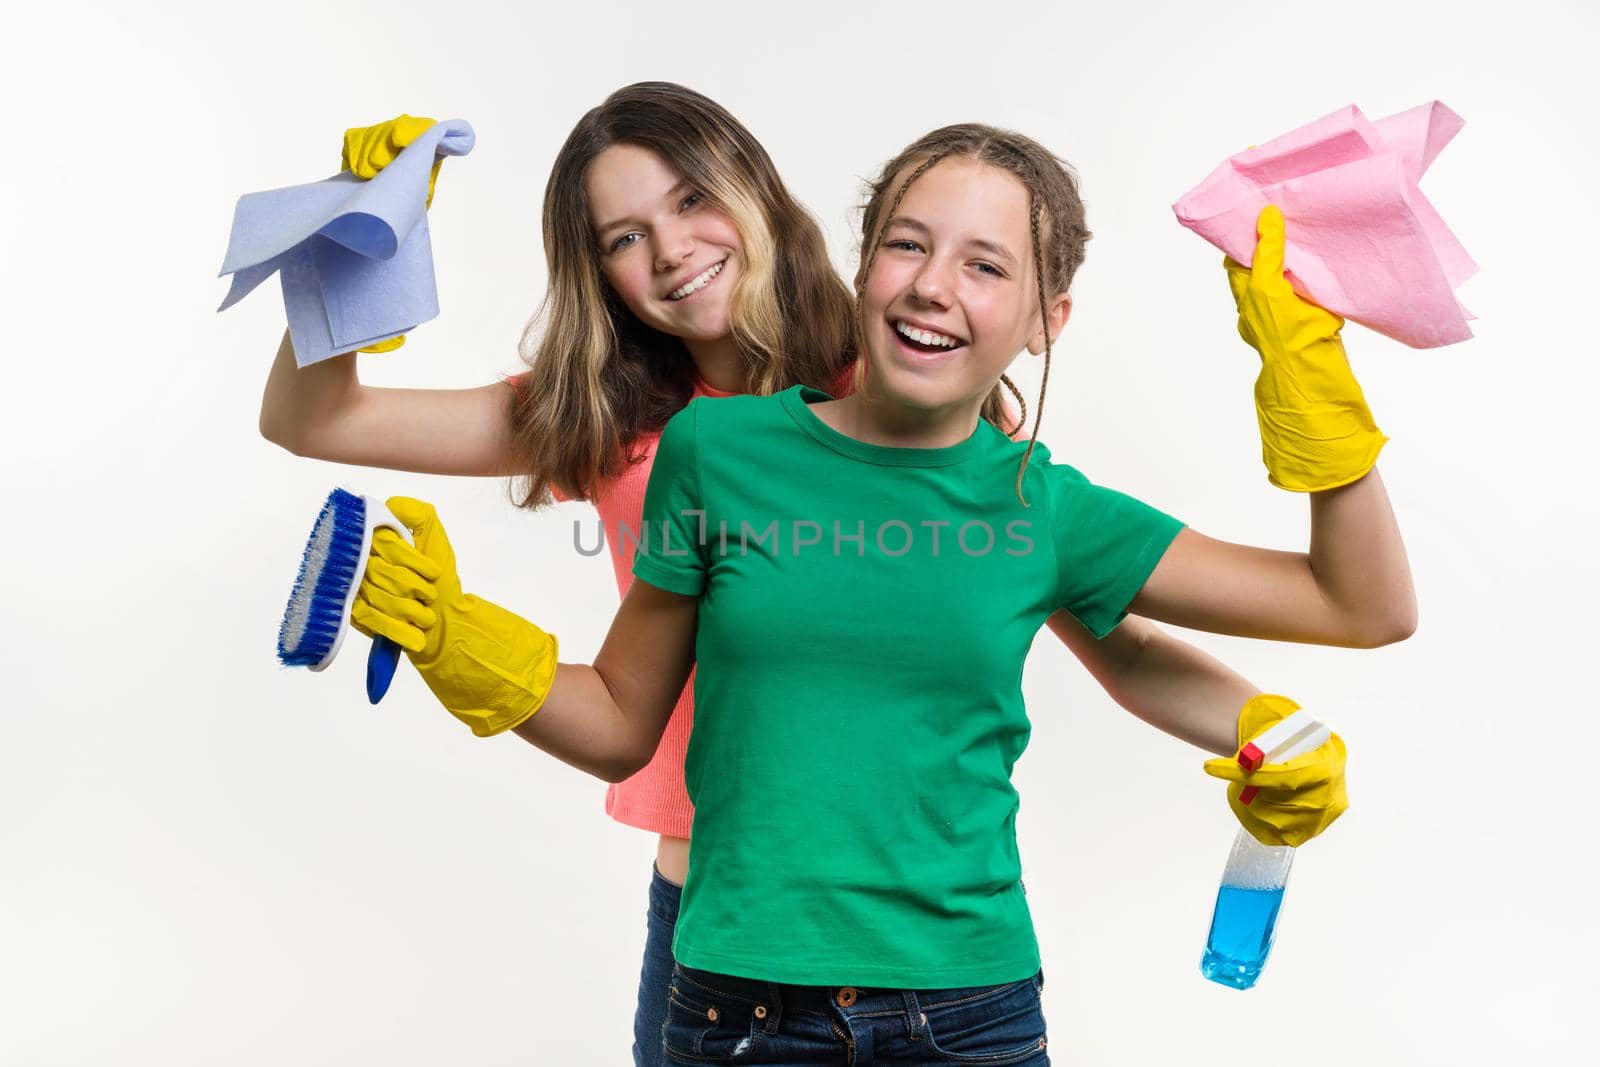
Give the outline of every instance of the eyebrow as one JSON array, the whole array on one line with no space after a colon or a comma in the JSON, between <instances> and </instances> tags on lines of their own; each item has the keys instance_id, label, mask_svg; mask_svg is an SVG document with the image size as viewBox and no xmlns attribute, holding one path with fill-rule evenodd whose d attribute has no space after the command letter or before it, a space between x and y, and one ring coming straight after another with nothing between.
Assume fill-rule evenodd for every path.
<instances>
[{"instance_id":1,"label":"eyebrow","mask_svg":"<svg viewBox=\"0 0 1600 1067\"><path fill-rule=\"evenodd\" d=\"M631 224L637 224L639 220L631 216L625 216L607 222L596 229L597 239L602 239L611 231L619 227ZM686 177L679 181L663 196L662 200L672 200L676 198L694 185L690 179Z\"/></svg>"},{"instance_id":2,"label":"eyebrow","mask_svg":"<svg viewBox=\"0 0 1600 1067\"><path fill-rule=\"evenodd\" d=\"M984 251L995 257L1006 261L1015 268L1019 263L1018 258L1002 245L980 238L974 238L966 242L968 246ZM923 236L930 236L931 232L927 225L914 218L907 216L894 216L885 229L885 233L897 226L903 226Z\"/></svg>"}]
</instances>

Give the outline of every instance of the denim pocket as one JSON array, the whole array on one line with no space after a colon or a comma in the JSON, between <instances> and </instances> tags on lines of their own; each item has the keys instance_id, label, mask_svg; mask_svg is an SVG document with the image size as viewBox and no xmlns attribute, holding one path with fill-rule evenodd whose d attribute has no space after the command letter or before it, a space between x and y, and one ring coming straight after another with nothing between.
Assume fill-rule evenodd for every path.
<instances>
[{"instance_id":1,"label":"denim pocket","mask_svg":"<svg viewBox=\"0 0 1600 1067\"><path fill-rule=\"evenodd\" d=\"M987 1067L1046 1062L1046 1029L1040 1001L1042 974L988 990L976 990L941 1003L923 1004L927 1041L935 1063L974 1065Z\"/></svg>"},{"instance_id":2,"label":"denim pocket","mask_svg":"<svg viewBox=\"0 0 1600 1067\"><path fill-rule=\"evenodd\" d=\"M668 989L666 1017L661 1033L664 1050L672 1062L699 1064L733 1064L752 1060L765 1033L757 1027L754 1002L715 991L689 979L676 967Z\"/></svg>"}]
</instances>

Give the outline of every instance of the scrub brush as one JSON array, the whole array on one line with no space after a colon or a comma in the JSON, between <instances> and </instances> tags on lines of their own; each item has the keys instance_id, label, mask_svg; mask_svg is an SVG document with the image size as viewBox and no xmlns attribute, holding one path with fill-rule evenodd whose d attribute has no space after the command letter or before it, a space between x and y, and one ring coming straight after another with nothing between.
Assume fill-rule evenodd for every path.
<instances>
[{"instance_id":1,"label":"scrub brush","mask_svg":"<svg viewBox=\"0 0 1600 1067\"><path fill-rule=\"evenodd\" d=\"M329 495L315 521L279 631L277 650L279 661L288 666L303 666L320 673L335 660L350 624L350 613L376 528L385 525L410 540L409 530L382 505L337 487ZM390 638L375 637L369 654L366 683L369 702L377 705L390 685L401 651Z\"/></svg>"}]
</instances>

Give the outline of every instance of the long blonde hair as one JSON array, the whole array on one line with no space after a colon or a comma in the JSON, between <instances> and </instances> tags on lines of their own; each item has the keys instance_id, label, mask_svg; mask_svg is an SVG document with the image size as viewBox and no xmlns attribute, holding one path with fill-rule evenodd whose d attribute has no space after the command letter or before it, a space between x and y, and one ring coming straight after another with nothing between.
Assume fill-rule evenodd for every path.
<instances>
[{"instance_id":1,"label":"long blonde hair","mask_svg":"<svg viewBox=\"0 0 1600 1067\"><path fill-rule=\"evenodd\" d=\"M544 194L543 225L549 280L546 298L518 344L529 371L521 379L511 413L513 445L522 482L512 492L518 507L546 504L552 484L575 497L588 498L637 459L631 447L639 434L660 429L691 397L696 376L693 361L681 340L644 324L628 310L604 278L583 181L593 159L613 144L633 144L655 152L731 218L743 241L742 269L732 294L732 330L742 365L744 392L766 395L799 384L830 390L854 358L850 294L830 263L821 227L784 186L768 154L746 128L715 101L677 84L644 82L621 88L581 118L558 153Z\"/></svg>"},{"instance_id":2,"label":"long blonde hair","mask_svg":"<svg viewBox=\"0 0 1600 1067\"><path fill-rule=\"evenodd\" d=\"M869 183L869 197L863 208L861 265L855 277L854 326L861 344L861 298L884 231L911 184L938 163L950 158L965 158L994 166L1015 175L1028 190L1030 201L1030 231L1042 326L1045 330L1045 363L1032 434L1017 473L1016 492L1023 505L1022 480L1035 443L1049 374L1052 348L1048 330L1048 296L1067 292L1076 271L1084 260L1086 244L1091 237L1075 173L1070 166L1033 140L1015 132L981 124L948 125L920 137L885 165L877 178ZM1003 375L982 405L981 418L1003 428L1004 402L999 386L1003 384L1021 405L1015 430L1026 424L1027 406L1022 394L1008 376ZM855 369L856 389L865 385L866 361L862 359Z\"/></svg>"}]
</instances>

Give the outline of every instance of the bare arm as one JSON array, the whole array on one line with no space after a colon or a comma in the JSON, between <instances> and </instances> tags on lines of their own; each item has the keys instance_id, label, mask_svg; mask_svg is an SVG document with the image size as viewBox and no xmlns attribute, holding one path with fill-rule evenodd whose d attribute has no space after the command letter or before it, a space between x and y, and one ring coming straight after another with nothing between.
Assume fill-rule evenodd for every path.
<instances>
[{"instance_id":1,"label":"bare arm","mask_svg":"<svg viewBox=\"0 0 1600 1067\"><path fill-rule=\"evenodd\" d=\"M1279 551L1219 541L1188 529L1180 532L1129 607L1138 614L1183 627L1239 636L1370 649L1405 639L1416 629L1417 607L1410 569L1395 517L1375 467L1364 478L1340 488L1310 494L1311 540L1309 553Z\"/></svg>"},{"instance_id":2,"label":"bare arm","mask_svg":"<svg viewBox=\"0 0 1600 1067\"><path fill-rule=\"evenodd\" d=\"M290 337L286 330L264 390L259 425L262 436L295 454L339 463L443 475L496 476L514 474L510 432L511 386L501 383L460 390L391 389L363 386L358 379L355 353L346 353L299 369Z\"/></svg>"},{"instance_id":3,"label":"bare arm","mask_svg":"<svg viewBox=\"0 0 1600 1067\"><path fill-rule=\"evenodd\" d=\"M1173 736L1221 756L1235 752L1239 710L1262 691L1215 658L1161 629L1149 620L1130 615L1103 639L1098 640L1064 609L1049 617L1048 625L1064 645L1074 653L1115 702L1140 719Z\"/></svg>"},{"instance_id":4,"label":"bare arm","mask_svg":"<svg viewBox=\"0 0 1600 1067\"><path fill-rule=\"evenodd\" d=\"M664 591L642 580L635 581L621 604L593 665L559 664L552 687L538 711L513 731L525 740L573 766L611 782L620 782L646 765L653 756L692 668L699 599Z\"/></svg>"}]
</instances>

